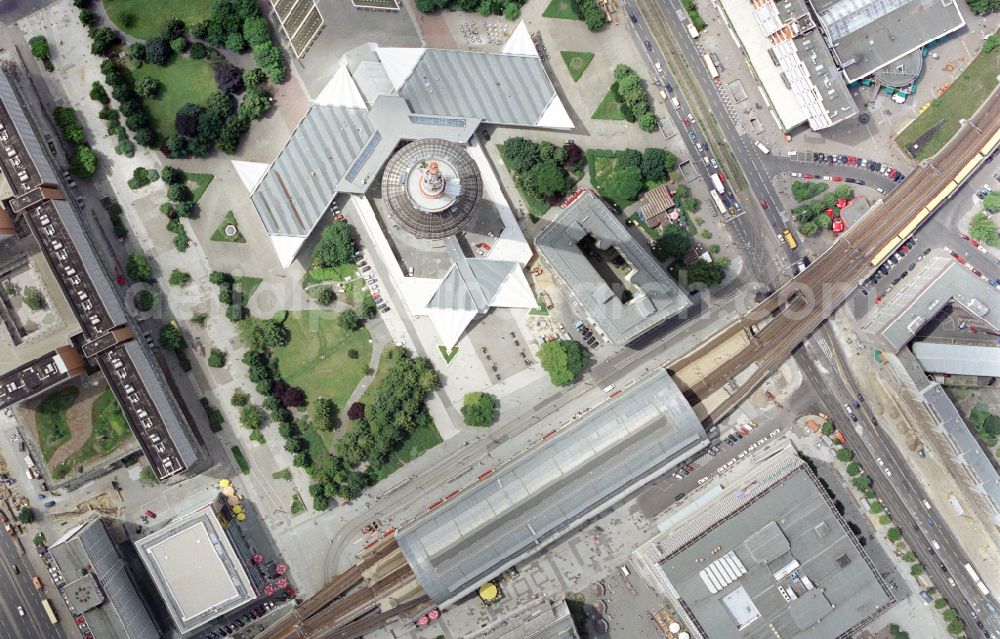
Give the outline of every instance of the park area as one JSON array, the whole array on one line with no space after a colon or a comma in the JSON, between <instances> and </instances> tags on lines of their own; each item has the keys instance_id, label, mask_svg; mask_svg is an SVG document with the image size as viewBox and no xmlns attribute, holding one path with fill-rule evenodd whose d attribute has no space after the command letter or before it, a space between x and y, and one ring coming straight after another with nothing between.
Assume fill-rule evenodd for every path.
<instances>
[{"instance_id":1,"label":"park area","mask_svg":"<svg viewBox=\"0 0 1000 639\"><path fill-rule=\"evenodd\" d=\"M981 53L972 61L944 93L930 102L929 106L908 126L896 138L897 144L919 162L937 153L958 132L962 120L971 117L997 86L1000 75L1000 47Z\"/></svg>"},{"instance_id":2,"label":"park area","mask_svg":"<svg viewBox=\"0 0 1000 639\"><path fill-rule=\"evenodd\" d=\"M371 335L367 329L362 328L353 332L347 332L338 326L335 311L300 311L289 313L285 324L291 335L288 345L275 349L274 356L278 361L282 378L289 384L303 389L310 401L321 398L333 400L340 410L344 410L346 402L368 370L372 353ZM350 357L352 351L356 351L357 357Z\"/></svg>"},{"instance_id":3,"label":"park area","mask_svg":"<svg viewBox=\"0 0 1000 639\"><path fill-rule=\"evenodd\" d=\"M137 82L146 77L152 78L162 83L162 90L157 97L144 99L158 134L164 139L175 134L175 119L178 110L186 103L202 104L216 88L213 70L210 64L204 60L196 60L183 56L174 55L164 67L147 63L131 69Z\"/></svg>"},{"instance_id":4,"label":"park area","mask_svg":"<svg viewBox=\"0 0 1000 639\"><path fill-rule=\"evenodd\" d=\"M170 17L176 17L190 26L209 17L212 4L211 0L103 0L103 5L107 14L117 27L132 37L142 40L147 40L159 34L163 22Z\"/></svg>"},{"instance_id":5,"label":"park area","mask_svg":"<svg viewBox=\"0 0 1000 639\"><path fill-rule=\"evenodd\" d=\"M415 459L425 452L443 441L432 421L429 420L425 423L419 422L416 426L388 456L385 460L380 463L373 464L372 469L379 482L390 476L393 472L406 463ZM366 405L371 403L378 388L382 386L393 366L391 355L391 349L386 349L381 356L374 379L368 386L359 400Z\"/></svg>"},{"instance_id":6,"label":"park area","mask_svg":"<svg viewBox=\"0 0 1000 639\"><path fill-rule=\"evenodd\" d=\"M111 389L102 384L102 388L86 388L82 391L75 386L63 388L45 397L38 405L33 414L38 445L54 479L59 480L87 462L110 454L120 447L132 434Z\"/></svg>"}]
</instances>

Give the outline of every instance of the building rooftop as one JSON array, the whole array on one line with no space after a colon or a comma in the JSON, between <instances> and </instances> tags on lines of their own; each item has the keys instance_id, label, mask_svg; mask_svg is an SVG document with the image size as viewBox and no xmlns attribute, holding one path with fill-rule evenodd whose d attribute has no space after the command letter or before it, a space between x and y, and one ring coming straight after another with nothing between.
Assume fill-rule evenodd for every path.
<instances>
[{"instance_id":1,"label":"building rooftop","mask_svg":"<svg viewBox=\"0 0 1000 639\"><path fill-rule=\"evenodd\" d=\"M208 504L135 542L138 553L165 603L176 628L183 633L193 630L217 617L248 603L257 597L245 570L210 504Z\"/></svg>"},{"instance_id":2,"label":"building rooftop","mask_svg":"<svg viewBox=\"0 0 1000 639\"><path fill-rule=\"evenodd\" d=\"M864 330L877 336L884 345L893 352L898 352L915 337L922 327L950 303L960 306L997 330L997 319L990 314L991 306L996 307L1000 297L996 290L964 268L951 257L939 252L923 260L882 302L870 315Z\"/></svg>"},{"instance_id":3,"label":"building rooftop","mask_svg":"<svg viewBox=\"0 0 1000 639\"><path fill-rule=\"evenodd\" d=\"M805 122L814 130L824 129L855 116L858 110L853 98L803 0L747 2L743 0L723 0L722 6L730 24L741 26L755 24L757 28L733 28L741 42L761 87L775 111L783 129L788 131Z\"/></svg>"},{"instance_id":4,"label":"building rooftop","mask_svg":"<svg viewBox=\"0 0 1000 639\"><path fill-rule=\"evenodd\" d=\"M416 58L410 71L401 85L390 70L389 75L401 96L405 98L415 113L478 118L489 123L513 126L543 126L543 118L550 106L559 101L554 87L548 77L541 59L537 55L512 55L438 49L419 49L405 50L379 49L378 53L384 63L397 64L402 51Z\"/></svg>"},{"instance_id":5,"label":"building rooftop","mask_svg":"<svg viewBox=\"0 0 1000 639\"><path fill-rule=\"evenodd\" d=\"M10 183L19 183L25 192L10 202L12 209L27 225L81 329L78 354L74 354L71 346L58 349L53 354L52 365L41 368L50 382L57 381L56 373L63 369L71 374L78 369L81 356L93 364L100 364L137 439L143 444L143 427L157 434L171 463L157 464L161 456L153 454L149 459L160 480L186 469L198 459L187 425L181 421L179 409L165 390L166 385L150 350L136 342L125 312L121 291L115 287L97 256L89 235L80 220L79 213L58 188L58 180L8 78L0 72L0 125L7 139L3 143L25 150L17 165L8 166L9 159L0 161L0 165ZM28 172L28 180L10 181L16 171ZM34 380L30 371L23 369L25 388ZM115 367L104 367L112 358L120 362ZM149 456L153 450L143 445L143 451Z\"/></svg>"},{"instance_id":6,"label":"building rooftop","mask_svg":"<svg viewBox=\"0 0 1000 639\"><path fill-rule=\"evenodd\" d=\"M397 532L396 541L425 592L438 604L445 605L462 597L528 555L534 554L580 519L627 496L634 489L707 444L702 425L668 374L662 369L597 408L552 437Z\"/></svg>"},{"instance_id":7,"label":"building rooftop","mask_svg":"<svg viewBox=\"0 0 1000 639\"><path fill-rule=\"evenodd\" d=\"M161 634L127 569L102 520L97 517L73 529L48 548L66 582L61 588L73 615L83 615L95 637L116 637L128 639L158 639Z\"/></svg>"},{"instance_id":8,"label":"building rooftop","mask_svg":"<svg viewBox=\"0 0 1000 639\"><path fill-rule=\"evenodd\" d=\"M942 37L963 27L966 23L955 0L809 0L817 15L836 58L851 82L862 79L885 67L892 69L891 65L905 56Z\"/></svg>"},{"instance_id":9,"label":"building rooftop","mask_svg":"<svg viewBox=\"0 0 1000 639\"><path fill-rule=\"evenodd\" d=\"M366 59L357 64L353 74L344 63L314 101L282 151L271 165L234 161L283 266L288 267L338 192L364 196L401 142L434 138L466 144L481 122L571 130L574 125L561 102L530 39L525 25L521 22L500 54L417 48L370 48Z\"/></svg>"},{"instance_id":10,"label":"building rooftop","mask_svg":"<svg viewBox=\"0 0 1000 639\"><path fill-rule=\"evenodd\" d=\"M592 192L584 191L555 218L536 238L536 248L587 314L613 344L623 345L692 305L691 301L648 251L620 222L617 216Z\"/></svg>"},{"instance_id":11,"label":"building rooftop","mask_svg":"<svg viewBox=\"0 0 1000 639\"><path fill-rule=\"evenodd\" d=\"M935 443L943 441L947 457L957 479L968 487L977 509L996 526L1000 526L1000 475L994 461L982 447L959 411L940 384L929 379L912 353L907 349L903 349L893 358L888 358L894 374L906 387L909 392L902 395L923 403L928 408L926 412L931 422L921 424L928 432L940 437Z\"/></svg>"},{"instance_id":12,"label":"building rooftop","mask_svg":"<svg viewBox=\"0 0 1000 639\"><path fill-rule=\"evenodd\" d=\"M713 639L770 639L777 636L801 639L827 639L855 637L859 629L893 602L866 555L804 464L793 462L793 469L767 488L756 489L757 482L749 477L738 481L747 489L738 486L709 511L690 523L679 546L673 546L659 566L684 607L704 635Z\"/></svg>"},{"instance_id":13,"label":"building rooftop","mask_svg":"<svg viewBox=\"0 0 1000 639\"><path fill-rule=\"evenodd\" d=\"M942 343L922 341L912 344L913 352L923 369L928 372L952 375L965 375L985 377L1000 377L1000 348L994 346Z\"/></svg>"}]
</instances>

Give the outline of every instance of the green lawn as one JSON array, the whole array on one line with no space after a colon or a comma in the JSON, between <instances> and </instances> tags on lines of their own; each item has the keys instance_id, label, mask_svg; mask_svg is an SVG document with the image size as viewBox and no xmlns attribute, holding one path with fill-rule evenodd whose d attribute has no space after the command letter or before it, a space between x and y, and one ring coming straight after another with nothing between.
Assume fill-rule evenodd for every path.
<instances>
[{"instance_id":1,"label":"green lawn","mask_svg":"<svg viewBox=\"0 0 1000 639\"><path fill-rule=\"evenodd\" d=\"M354 264L344 264L328 268L313 268L308 271L302 281L302 286L306 287L312 284L335 281L340 282L350 279L356 276L358 267Z\"/></svg>"},{"instance_id":2,"label":"green lawn","mask_svg":"<svg viewBox=\"0 0 1000 639\"><path fill-rule=\"evenodd\" d=\"M574 82L578 81L586 70L594 57L594 54L589 52L569 51L560 51L562 58L567 67ZM566 1L564 0L555 0L558 1Z\"/></svg>"},{"instance_id":3,"label":"green lawn","mask_svg":"<svg viewBox=\"0 0 1000 639\"><path fill-rule=\"evenodd\" d=\"M293 495L292 503L290 509L290 514L293 516L301 513L306 511L306 507L297 491Z\"/></svg>"},{"instance_id":4,"label":"green lawn","mask_svg":"<svg viewBox=\"0 0 1000 639\"><path fill-rule=\"evenodd\" d=\"M458 353L458 346L453 347L450 351L443 346L444 345L439 345L439 351L446 364L450 364L450 363Z\"/></svg>"},{"instance_id":5,"label":"green lawn","mask_svg":"<svg viewBox=\"0 0 1000 639\"><path fill-rule=\"evenodd\" d=\"M183 21L189 29L194 24L202 21L209 17L212 4L211 0L103 0L105 11L118 28L136 38L146 40L157 35L163 22L169 17L176 17ZM122 17L126 14L130 14L134 17L131 26L125 28Z\"/></svg>"},{"instance_id":6,"label":"green lawn","mask_svg":"<svg viewBox=\"0 0 1000 639\"><path fill-rule=\"evenodd\" d=\"M281 375L289 384L302 388L310 400L321 398L332 399L341 411L346 408L345 404L355 388L367 372L372 352L370 332L364 328L347 334L336 324L336 313L331 311L297 311L289 314L285 324L291 334L289 345L275 350L275 357L278 361ZM358 359L351 359L346 355L351 348L357 350L359 355Z\"/></svg>"},{"instance_id":7,"label":"green lawn","mask_svg":"<svg viewBox=\"0 0 1000 639\"><path fill-rule=\"evenodd\" d=\"M155 127L160 136L164 139L175 133L174 122L177 111L187 102L202 103L216 87L213 70L210 64L204 60L194 60L188 57L175 55L167 65L163 67L151 64L145 64L137 68L133 67L132 71L137 81L145 77L151 77L163 82L163 89L156 99L146 99L146 103ZM189 180L199 174L189 174ZM117 3L124 0L113 0Z\"/></svg>"},{"instance_id":8,"label":"green lawn","mask_svg":"<svg viewBox=\"0 0 1000 639\"><path fill-rule=\"evenodd\" d=\"M211 241L216 241L236 243L246 243L246 240L239 230L235 216L232 211L228 211L224 216L222 221L210 238ZM225 234L225 228L231 224L237 227L237 231L235 235L231 237Z\"/></svg>"},{"instance_id":9,"label":"green lawn","mask_svg":"<svg viewBox=\"0 0 1000 639\"><path fill-rule=\"evenodd\" d=\"M67 387L48 396L40 403L36 411L36 424L39 440L39 445L44 459L48 461L59 447L70 439L71 435L69 427L66 421L66 413L75 401L79 394L79 389L75 387Z\"/></svg>"},{"instance_id":10,"label":"green lawn","mask_svg":"<svg viewBox=\"0 0 1000 639\"><path fill-rule=\"evenodd\" d=\"M243 303L246 304L262 282L262 278L258 277L244 276L234 277L234 285L243 296Z\"/></svg>"},{"instance_id":11,"label":"green lawn","mask_svg":"<svg viewBox=\"0 0 1000 639\"><path fill-rule=\"evenodd\" d=\"M896 138L896 143L918 161L929 158L942 148L959 130L961 119L969 118L983 103L997 85L1000 72L1000 48L991 52L978 55L944 94L932 101L930 106Z\"/></svg>"},{"instance_id":12,"label":"green lawn","mask_svg":"<svg viewBox=\"0 0 1000 639\"><path fill-rule=\"evenodd\" d=\"M292 476L291 472L289 468L285 468L272 474L272 478L277 480L281 480L292 481Z\"/></svg>"},{"instance_id":13,"label":"green lawn","mask_svg":"<svg viewBox=\"0 0 1000 639\"><path fill-rule=\"evenodd\" d=\"M192 192L192 198L194 202L198 202L203 195L214 178L214 174L194 173L186 173L187 183Z\"/></svg>"},{"instance_id":14,"label":"green lawn","mask_svg":"<svg viewBox=\"0 0 1000 639\"><path fill-rule=\"evenodd\" d=\"M552 0L543 13L543 17L563 19L579 20L576 10L577 3L573 0Z\"/></svg>"},{"instance_id":15,"label":"green lawn","mask_svg":"<svg viewBox=\"0 0 1000 639\"><path fill-rule=\"evenodd\" d=\"M621 112L618 103L615 101L613 93L609 90L591 116L592 119L603 120L625 120Z\"/></svg>"},{"instance_id":16,"label":"green lawn","mask_svg":"<svg viewBox=\"0 0 1000 639\"><path fill-rule=\"evenodd\" d=\"M549 312L545 301L543 297L539 295L536 299L538 304L537 308L529 310L529 315L536 316L549 316Z\"/></svg>"},{"instance_id":17,"label":"green lawn","mask_svg":"<svg viewBox=\"0 0 1000 639\"><path fill-rule=\"evenodd\" d=\"M95 401L92 406L92 427L91 434L78 451L52 469L53 476L58 479L66 476L77 466L91 459L111 453L133 435L110 388L107 388Z\"/></svg>"}]
</instances>

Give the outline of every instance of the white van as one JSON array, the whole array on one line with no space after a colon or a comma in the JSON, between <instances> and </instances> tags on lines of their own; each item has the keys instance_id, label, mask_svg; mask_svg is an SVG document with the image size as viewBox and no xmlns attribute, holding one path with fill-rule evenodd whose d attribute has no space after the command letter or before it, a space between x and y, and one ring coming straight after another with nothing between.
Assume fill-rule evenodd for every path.
<instances>
[{"instance_id":1,"label":"white van","mask_svg":"<svg viewBox=\"0 0 1000 639\"><path fill-rule=\"evenodd\" d=\"M674 108L679 110L680 108L680 104L678 99L676 96L671 98L671 102Z\"/></svg>"},{"instance_id":2,"label":"white van","mask_svg":"<svg viewBox=\"0 0 1000 639\"><path fill-rule=\"evenodd\" d=\"M770 153L769 149L762 143L760 141L756 141L758 142L755 142L756 147L765 155Z\"/></svg>"},{"instance_id":3,"label":"white van","mask_svg":"<svg viewBox=\"0 0 1000 639\"><path fill-rule=\"evenodd\" d=\"M931 542L932 545L935 550L940 550L940 545L937 541L932 539Z\"/></svg>"}]
</instances>

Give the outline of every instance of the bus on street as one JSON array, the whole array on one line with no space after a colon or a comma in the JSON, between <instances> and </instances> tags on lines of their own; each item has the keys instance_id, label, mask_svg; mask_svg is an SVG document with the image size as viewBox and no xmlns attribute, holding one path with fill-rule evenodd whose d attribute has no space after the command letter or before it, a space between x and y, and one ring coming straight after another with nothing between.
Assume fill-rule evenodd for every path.
<instances>
[{"instance_id":1,"label":"bus on street","mask_svg":"<svg viewBox=\"0 0 1000 639\"><path fill-rule=\"evenodd\" d=\"M708 54L703 54L703 61L709 72L710 76L713 80L718 79L719 74L715 65Z\"/></svg>"},{"instance_id":2,"label":"bus on street","mask_svg":"<svg viewBox=\"0 0 1000 639\"><path fill-rule=\"evenodd\" d=\"M713 203L718 210L720 214L725 214L727 211L726 207L724 206L718 193L713 189L710 194Z\"/></svg>"},{"instance_id":3,"label":"bus on street","mask_svg":"<svg viewBox=\"0 0 1000 639\"><path fill-rule=\"evenodd\" d=\"M797 248L797 244L791 232L787 229L785 229L782 234L790 250L794 250Z\"/></svg>"},{"instance_id":4,"label":"bus on street","mask_svg":"<svg viewBox=\"0 0 1000 639\"><path fill-rule=\"evenodd\" d=\"M48 599L42 599L42 606L46 613L51 623L54 625L58 624L58 620L50 603Z\"/></svg>"}]
</instances>

